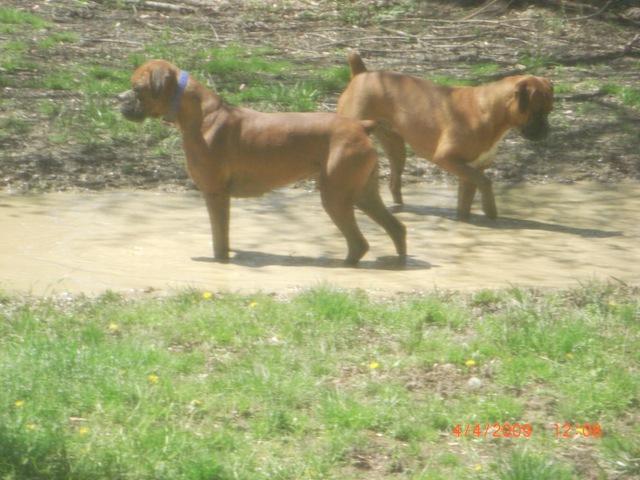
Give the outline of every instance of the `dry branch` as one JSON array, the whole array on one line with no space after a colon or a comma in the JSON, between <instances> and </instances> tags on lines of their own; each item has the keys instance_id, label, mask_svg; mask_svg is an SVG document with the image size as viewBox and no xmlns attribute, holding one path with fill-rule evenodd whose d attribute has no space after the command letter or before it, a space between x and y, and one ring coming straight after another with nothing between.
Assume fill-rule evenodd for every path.
<instances>
[{"instance_id":1,"label":"dry branch","mask_svg":"<svg viewBox=\"0 0 640 480\"><path fill-rule=\"evenodd\" d=\"M472 13L462 18L463 21L468 20L475 17L499 1L500 0L491 0L486 3L477 9L472 12Z\"/></svg>"},{"instance_id":2,"label":"dry branch","mask_svg":"<svg viewBox=\"0 0 640 480\"><path fill-rule=\"evenodd\" d=\"M195 7L199 9L203 9L214 10L218 8L214 5L213 6L211 1L203 0L181 0L181 3L187 5Z\"/></svg>"},{"instance_id":3,"label":"dry branch","mask_svg":"<svg viewBox=\"0 0 640 480\"><path fill-rule=\"evenodd\" d=\"M172 4L147 0L125 0L127 4L131 5L138 8L145 9L183 13L196 13L196 8L190 6L179 4Z\"/></svg>"},{"instance_id":4,"label":"dry branch","mask_svg":"<svg viewBox=\"0 0 640 480\"><path fill-rule=\"evenodd\" d=\"M573 21L579 21L593 18L598 16L605 12L613 2L613 0L608 0L602 7L593 13L588 15L576 17L569 18L568 20Z\"/></svg>"}]
</instances>

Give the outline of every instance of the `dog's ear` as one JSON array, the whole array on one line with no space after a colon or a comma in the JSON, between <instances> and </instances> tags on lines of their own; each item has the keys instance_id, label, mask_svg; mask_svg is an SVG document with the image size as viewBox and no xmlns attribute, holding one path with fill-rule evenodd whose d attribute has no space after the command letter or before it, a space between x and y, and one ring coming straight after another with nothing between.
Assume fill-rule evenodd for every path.
<instances>
[{"instance_id":1,"label":"dog's ear","mask_svg":"<svg viewBox=\"0 0 640 480\"><path fill-rule=\"evenodd\" d=\"M150 77L150 90L153 98L158 98L171 87L175 87L177 83L174 73L170 69L163 67L153 68Z\"/></svg>"},{"instance_id":2,"label":"dog's ear","mask_svg":"<svg viewBox=\"0 0 640 480\"><path fill-rule=\"evenodd\" d=\"M518 107L520 112L524 114L528 111L530 100L530 94L526 80L522 80L516 84L515 96L518 103Z\"/></svg>"}]
</instances>

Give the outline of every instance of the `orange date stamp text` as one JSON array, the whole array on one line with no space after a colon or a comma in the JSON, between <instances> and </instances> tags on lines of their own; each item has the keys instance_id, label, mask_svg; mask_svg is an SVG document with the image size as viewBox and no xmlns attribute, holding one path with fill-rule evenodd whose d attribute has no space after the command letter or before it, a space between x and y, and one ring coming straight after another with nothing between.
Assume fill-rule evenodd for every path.
<instances>
[{"instance_id":1,"label":"orange date stamp text","mask_svg":"<svg viewBox=\"0 0 640 480\"><path fill-rule=\"evenodd\" d=\"M521 438L526 439L531 438L534 433L534 428L532 424L517 422L513 423L509 422L494 422L492 423L477 423L455 424L452 429L451 433L457 438ZM603 434L600 424L596 422L576 423L565 422L550 424L549 428L537 428L543 432L550 433L557 439L596 438L601 438Z\"/></svg>"}]
</instances>

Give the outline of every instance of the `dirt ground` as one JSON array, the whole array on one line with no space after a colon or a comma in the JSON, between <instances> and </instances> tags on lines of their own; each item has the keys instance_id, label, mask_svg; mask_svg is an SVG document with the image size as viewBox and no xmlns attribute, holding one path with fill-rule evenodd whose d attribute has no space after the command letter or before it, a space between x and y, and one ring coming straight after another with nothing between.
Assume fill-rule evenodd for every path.
<instances>
[{"instance_id":1,"label":"dirt ground","mask_svg":"<svg viewBox=\"0 0 640 480\"><path fill-rule=\"evenodd\" d=\"M470 223L455 221L455 186L408 184L405 193L407 205L395 215L408 227L408 260L399 262L390 239L379 226L360 213L357 220L371 248L357 268L346 268L342 261L346 253L345 240L322 209L318 193L293 188L270 193L261 198L237 199L232 204L230 237L233 256L228 264L214 263L206 212L198 192L117 191L105 192L67 192L20 196L0 193L0 290L47 294L66 292L96 294L107 289L122 292L192 287L214 291L291 293L325 283L345 288L360 287L377 294L420 292L435 289L473 290L514 286L542 288L569 287L596 278L634 286L640 280L639 223L629 221L640 208L636 182L626 182L603 189L600 184L583 182L572 185L534 184L498 187L496 196L501 215L497 221L488 221L476 207Z\"/></svg>"},{"instance_id":2,"label":"dirt ground","mask_svg":"<svg viewBox=\"0 0 640 480\"><path fill-rule=\"evenodd\" d=\"M29 80L50 68L63 66L72 75L78 58L106 67L122 67L132 53L143 52L145 44L157 40L160 31L172 31L170 42L185 42L195 31L202 44L213 46L241 45L253 50L267 44L289 62L321 68L344 65L347 49L358 48L371 68L401 71L427 77L447 77L459 80L488 81L505 74L527 71L522 58L536 58L539 73L548 76L558 85L555 110L551 118L552 134L544 143L530 143L512 131L502 143L492 175L497 182L573 182L583 180L618 182L624 179L640 179L640 109L629 106L603 86L610 84L638 89L640 74L640 26L630 2L614 2L607 11L567 2L564 9L526 6L527 2L493 2L490 9L478 11L476 2L396 2L387 0L345 2L293 1L253 2L188 0L182 3L190 8L180 13L141 8L138 1L43 1L3 0L3 5L34 11L52 22L56 31L77 33L81 41L48 49L47 56L31 52L38 69L1 72L11 85L0 88L0 120L19 117L28 127L21 133L0 135L0 189L15 192L132 188L180 190L194 188L185 173L177 135L171 152L157 153L142 141L136 144L99 139L52 142L48 126L52 118L34 107L36 100L49 99L55 111L74 112L87 99L73 91L28 88ZM448 182L447 176L424 160L410 156L404 182ZM320 106L321 110L333 110L339 90ZM473 67L488 63L499 65L497 70L483 73ZM12 41L11 35L0 33L0 43ZM387 172L384 159L382 174Z\"/></svg>"}]
</instances>

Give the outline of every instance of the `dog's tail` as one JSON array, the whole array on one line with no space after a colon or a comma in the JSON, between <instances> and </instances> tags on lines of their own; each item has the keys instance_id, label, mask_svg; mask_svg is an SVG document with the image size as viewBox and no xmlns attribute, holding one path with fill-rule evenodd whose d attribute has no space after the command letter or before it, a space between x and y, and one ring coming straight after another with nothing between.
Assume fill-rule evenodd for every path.
<instances>
[{"instance_id":1,"label":"dog's tail","mask_svg":"<svg viewBox=\"0 0 640 480\"><path fill-rule=\"evenodd\" d=\"M376 120L359 120L360 123L363 127L366 133L369 134L375 129L378 123Z\"/></svg>"},{"instance_id":2,"label":"dog's tail","mask_svg":"<svg viewBox=\"0 0 640 480\"><path fill-rule=\"evenodd\" d=\"M352 78L359 74L368 71L360 55L357 52L353 51L348 54L347 60L351 70L351 78Z\"/></svg>"}]
</instances>

